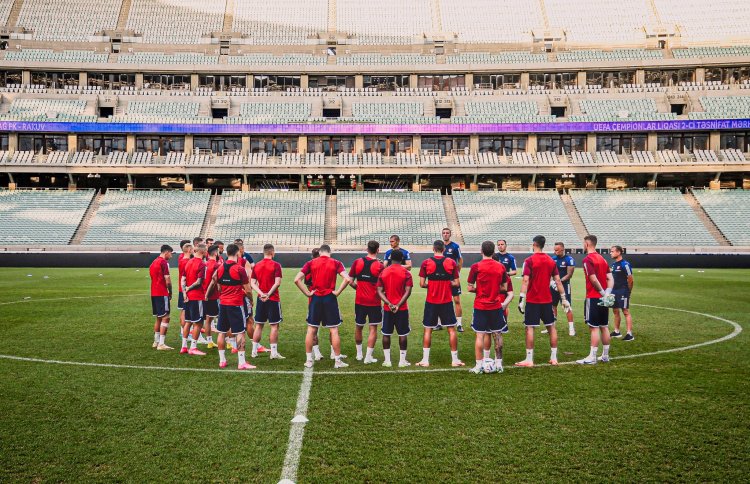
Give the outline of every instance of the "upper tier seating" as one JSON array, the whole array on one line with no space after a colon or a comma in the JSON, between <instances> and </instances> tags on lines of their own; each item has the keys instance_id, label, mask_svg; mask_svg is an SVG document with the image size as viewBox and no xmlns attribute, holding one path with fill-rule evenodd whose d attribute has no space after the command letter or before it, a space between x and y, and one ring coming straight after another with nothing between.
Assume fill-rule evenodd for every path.
<instances>
[{"instance_id":1,"label":"upper tier seating","mask_svg":"<svg viewBox=\"0 0 750 484\"><path fill-rule=\"evenodd\" d=\"M159 52L138 52L130 54L120 54L117 62L131 64L151 64L155 65L172 64L219 64L219 55L207 55L202 53L176 52L172 54L166 54Z\"/></svg>"},{"instance_id":2,"label":"upper tier seating","mask_svg":"<svg viewBox=\"0 0 750 484\"><path fill-rule=\"evenodd\" d=\"M676 26L684 40L691 41L723 40L737 38L750 38L750 10L746 1L742 0L714 0L708 3L704 0L653 0L663 24Z\"/></svg>"},{"instance_id":3,"label":"upper tier seating","mask_svg":"<svg viewBox=\"0 0 750 484\"><path fill-rule=\"evenodd\" d=\"M294 0L276 0L271 2L264 0L235 0L235 10L233 24L233 30L250 36L251 43L255 45L305 45L309 38L328 30L328 0L305 0L303 4Z\"/></svg>"},{"instance_id":4,"label":"upper tier seating","mask_svg":"<svg viewBox=\"0 0 750 484\"><path fill-rule=\"evenodd\" d=\"M318 245L323 242L325 222L325 192L270 191L223 191L212 236L223 241L243 238L246 252L257 250L261 245L269 242L279 245Z\"/></svg>"},{"instance_id":5,"label":"upper tier seating","mask_svg":"<svg viewBox=\"0 0 750 484\"><path fill-rule=\"evenodd\" d=\"M376 240L385 245L391 234L398 234L404 247L408 248L413 245L430 245L440 236L441 230L446 224L441 195L438 191L422 192L371 192L339 191L337 197L337 206L338 240L339 244L364 246L369 240Z\"/></svg>"},{"instance_id":6,"label":"upper tier seating","mask_svg":"<svg viewBox=\"0 0 750 484\"><path fill-rule=\"evenodd\" d=\"M94 194L94 190L80 190L76 191L58 190L0 190L0 245L66 245L70 242L88 207Z\"/></svg>"},{"instance_id":7,"label":"upper tier seating","mask_svg":"<svg viewBox=\"0 0 750 484\"><path fill-rule=\"evenodd\" d=\"M345 32L357 38L360 44L403 44L408 45L414 43L423 33L432 31L431 6L429 0L381 0L377 2L373 2L358 0L336 0L336 31Z\"/></svg>"},{"instance_id":8,"label":"upper tier seating","mask_svg":"<svg viewBox=\"0 0 750 484\"><path fill-rule=\"evenodd\" d=\"M103 245L119 247L131 245L148 245L158 248L161 244L168 243L175 248L180 240L193 237L199 234L207 211L210 198L210 191L163 191L141 190L128 191L115 189L109 189L104 196L88 231L83 240L83 244L92 245Z\"/></svg>"},{"instance_id":9,"label":"upper tier seating","mask_svg":"<svg viewBox=\"0 0 750 484\"><path fill-rule=\"evenodd\" d=\"M98 32L105 30L113 30L117 25L118 17L122 0L24 0L18 19L17 25L33 31L33 39L39 41L56 41L79 42L87 41Z\"/></svg>"},{"instance_id":10,"label":"upper tier seating","mask_svg":"<svg viewBox=\"0 0 750 484\"><path fill-rule=\"evenodd\" d=\"M578 3L572 6L569 0L544 0L550 27L565 30L567 41L591 44L614 43L631 43L644 42L646 38L644 27L656 24L656 20L653 15L648 0L599 0L595 2Z\"/></svg>"},{"instance_id":11,"label":"upper tier seating","mask_svg":"<svg viewBox=\"0 0 750 484\"><path fill-rule=\"evenodd\" d=\"M617 191L593 190L571 190L571 196L588 232L597 235L600 248L606 248L613 245L634 246L716 246L716 242L679 191L675 190L639 190Z\"/></svg>"},{"instance_id":12,"label":"upper tier seating","mask_svg":"<svg viewBox=\"0 0 750 484\"><path fill-rule=\"evenodd\" d=\"M712 190L694 189L693 193L705 211L729 241L736 246L750 246L750 191L744 190Z\"/></svg>"},{"instance_id":13,"label":"upper tier seating","mask_svg":"<svg viewBox=\"0 0 750 484\"><path fill-rule=\"evenodd\" d=\"M466 245L479 245L486 240L496 241L499 237L506 239L509 245L530 246L534 236L541 234L545 236L549 242L562 241L567 245L573 245L579 241L557 191L482 191L478 192L454 191L453 198Z\"/></svg>"},{"instance_id":14,"label":"upper tier seating","mask_svg":"<svg viewBox=\"0 0 750 484\"><path fill-rule=\"evenodd\" d=\"M204 38L212 32L220 32L223 27L224 14L227 0L132 0L127 25L127 29L143 34L143 41L148 43L165 44L196 44L205 43Z\"/></svg>"},{"instance_id":15,"label":"upper tier seating","mask_svg":"<svg viewBox=\"0 0 750 484\"><path fill-rule=\"evenodd\" d=\"M544 21L537 2L510 0L439 0L442 27L444 31L458 33L458 42L467 43L517 43L530 42L532 38L531 31L544 27Z\"/></svg>"}]
</instances>

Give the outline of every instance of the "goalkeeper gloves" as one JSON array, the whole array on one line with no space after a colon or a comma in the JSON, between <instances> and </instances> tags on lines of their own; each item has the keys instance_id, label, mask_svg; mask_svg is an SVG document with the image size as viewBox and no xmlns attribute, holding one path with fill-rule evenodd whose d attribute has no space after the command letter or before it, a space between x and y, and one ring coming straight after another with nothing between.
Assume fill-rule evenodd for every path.
<instances>
[{"instance_id":1,"label":"goalkeeper gloves","mask_svg":"<svg viewBox=\"0 0 750 484\"><path fill-rule=\"evenodd\" d=\"M600 290L600 294L602 297L603 298L607 296L611 293L611 289L609 288L608 288L601 291Z\"/></svg>"},{"instance_id":2,"label":"goalkeeper gloves","mask_svg":"<svg viewBox=\"0 0 750 484\"><path fill-rule=\"evenodd\" d=\"M604 307L610 308L614 306L615 300L615 296L611 294L605 294L601 299L598 305Z\"/></svg>"},{"instance_id":3,"label":"goalkeeper gloves","mask_svg":"<svg viewBox=\"0 0 750 484\"><path fill-rule=\"evenodd\" d=\"M550 281L550 286L551 290L557 290L557 285L555 281L553 280Z\"/></svg>"},{"instance_id":4,"label":"goalkeeper gloves","mask_svg":"<svg viewBox=\"0 0 750 484\"><path fill-rule=\"evenodd\" d=\"M570 312L572 311L572 307L570 302L567 299L563 298L562 301L562 305L566 312Z\"/></svg>"},{"instance_id":5,"label":"goalkeeper gloves","mask_svg":"<svg viewBox=\"0 0 750 484\"><path fill-rule=\"evenodd\" d=\"M526 305L525 294L521 293L520 296L519 300L518 309L521 314L525 314L525 309Z\"/></svg>"}]
</instances>

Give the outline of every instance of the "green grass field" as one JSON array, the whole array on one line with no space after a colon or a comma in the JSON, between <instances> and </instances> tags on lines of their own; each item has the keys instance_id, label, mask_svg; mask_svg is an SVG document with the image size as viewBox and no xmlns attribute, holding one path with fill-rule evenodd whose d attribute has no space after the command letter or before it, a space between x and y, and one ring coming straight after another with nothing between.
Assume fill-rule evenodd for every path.
<instances>
[{"instance_id":1,"label":"green grass field","mask_svg":"<svg viewBox=\"0 0 750 484\"><path fill-rule=\"evenodd\" d=\"M513 309L506 342L504 374L477 375L451 370L446 331L434 335L431 364L442 372L407 372L354 362L352 289L341 296L343 349L351 366L334 374L332 361L326 359L315 366L298 475L298 482L697 481L747 482L750 463L750 270L649 270L637 271L633 303L708 313L740 323L745 330L733 339L684 351L624 359L617 358L681 347L721 338L733 332L732 324L694 314L640 306L634 306L635 342L613 341L613 362L589 367L574 365L520 369L509 368L524 356L521 316ZM3 269L0 284L0 355L70 362L132 365L140 368L69 365L0 358L0 432L0 481L195 481L278 482L302 379L306 300L291 283L295 270L286 270L281 292L284 316L279 349L288 359L270 362L266 355L252 361L262 370L287 370L278 374L218 370L216 349L203 358L153 350L147 269ZM578 336L568 337L565 323L559 323L561 363L583 357L588 352L588 333L582 321L583 274L574 275L574 306ZM421 356L423 290L417 288L410 302L412 331L408 357L414 364ZM473 333L469 330L459 337L460 356L469 366L473 360ZM537 335L536 363L547 362L550 347L545 335ZM469 327L473 295L464 294L465 327ZM167 342L179 346L175 311ZM153 367L204 369L212 371L170 371ZM328 354L327 336L322 338L322 353ZM375 354L382 361L380 341ZM394 342L392 358L399 359ZM237 358L229 355L231 369Z\"/></svg>"}]
</instances>

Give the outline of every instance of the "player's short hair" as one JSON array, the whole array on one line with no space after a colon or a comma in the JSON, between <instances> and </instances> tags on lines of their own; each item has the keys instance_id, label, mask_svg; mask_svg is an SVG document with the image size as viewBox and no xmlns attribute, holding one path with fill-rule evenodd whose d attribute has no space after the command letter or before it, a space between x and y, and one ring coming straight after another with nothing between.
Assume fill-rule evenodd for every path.
<instances>
[{"instance_id":1,"label":"player's short hair","mask_svg":"<svg viewBox=\"0 0 750 484\"><path fill-rule=\"evenodd\" d=\"M396 250L392 250L390 256L390 260L393 262L399 263L403 261L404 260L404 256L403 252L399 249L394 249Z\"/></svg>"},{"instance_id":2,"label":"player's short hair","mask_svg":"<svg viewBox=\"0 0 750 484\"><path fill-rule=\"evenodd\" d=\"M209 246L207 250L208 254L210 255L214 254L218 252L219 248L217 245L213 244Z\"/></svg>"},{"instance_id":3,"label":"player's short hair","mask_svg":"<svg viewBox=\"0 0 750 484\"><path fill-rule=\"evenodd\" d=\"M185 244L182 247L183 252L192 248L193 248L193 245L189 242Z\"/></svg>"},{"instance_id":4,"label":"player's short hair","mask_svg":"<svg viewBox=\"0 0 750 484\"><path fill-rule=\"evenodd\" d=\"M447 227L444 227L441 232L448 231L450 233L452 233L451 229Z\"/></svg>"},{"instance_id":5,"label":"player's short hair","mask_svg":"<svg viewBox=\"0 0 750 484\"><path fill-rule=\"evenodd\" d=\"M313 248L311 252L311 255L313 259L318 258L320 255L320 249L318 248Z\"/></svg>"},{"instance_id":6,"label":"player's short hair","mask_svg":"<svg viewBox=\"0 0 750 484\"><path fill-rule=\"evenodd\" d=\"M223 241L218 240L214 242L214 245L221 246L225 245Z\"/></svg>"},{"instance_id":7,"label":"player's short hair","mask_svg":"<svg viewBox=\"0 0 750 484\"><path fill-rule=\"evenodd\" d=\"M395 240L400 242L400 238L399 235L395 234L394 234L389 237L389 241L391 239L395 239Z\"/></svg>"},{"instance_id":8,"label":"player's short hair","mask_svg":"<svg viewBox=\"0 0 750 484\"><path fill-rule=\"evenodd\" d=\"M211 245L213 245L214 239L209 237L205 239L206 244L210 246Z\"/></svg>"},{"instance_id":9,"label":"player's short hair","mask_svg":"<svg viewBox=\"0 0 750 484\"><path fill-rule=\"evenodd\" d=\"M493 255L494 253L495 248L495 244L493 242L489 241L484 241L481 245L481 251L483 255L489 257Z\"/></svg>"},{"instance_id":10,"label":"player's short hair","mask_svg":"<svg viewBox=\"0 0 750 484\"><path fill-rule=\"evenodd\" d=\"M380 245L379 242L378 242L374 240L370 240L367 245L367 252L372 255L376 254L379 249Z\"/></svg>"},{"instance_id":11,"label":"player's short hair","mask_svg":"<svg viewBox=\"0 0 750 484\"><path fill-rule=\"evenodd\" d=\"M243 239L238 238L234 240L234 243L237 244L242 244L244 242Z\"/></svg>"},{"instance_id":12,"label":"player's short hair","mask_svg":"<svg viewBox=\"0 0 750 484\"><path fill-rule=\"evenodd\" d=\"M240 242L235 242L234 245L236 245L240 250L244 250L244 243Z\"/></svg>"},{"instance_id":13,"label":"player's short hair","mask_svg":"<svg viewBox=\"0 0 750 484\"><path fill-rule=\"evenodd\" d=\"M498 239L497 243L498 241L498 243L501 242L502 242L507 245L507 241L504 239Z\"/></svg>"},{"instance_id":14,"label":"player's short hair","mask_svg":"<svg viewBox=\"0 0 750 484\"><path fill-rule=\"evenodd\" d=\"M203 242L204 240L203 238L199 237L195 237L193 240L193 245L196 246Z\"/></svg>"},{"instance_id":15,"label":"player's short hair","mask_svg":"<svg viewBox=\"0 0 750 484\"><path fill-rule=\"evenodd\" d=\"M239 251L239 246L233 243L229 244L226 248L227 255L231 257L237 255Z\"/></svg>"},{"instance_id":16,"label":"player's short hair","mask_svg":"<svg viewBox=\"0 0 750 484\"><path fill-rule=\"evenodd\" d=\"M598 239L595 235L589 234L584 237L584 240L589 242L593 247L596 247L598 242Z\"/></svg>"},{"instance_id":17,"label":"player's short hair","mask_svg":"<svg viewBox=\"0 0 750 484\"><path fill-rule=\"evenodd\" d=\"M207 251L207 247L206 244L202 243L199 243L196 247L196 251L201 252L205 252Z\"/></svg>"},{"instance_id":18,"label":"player's short hair","mask_svg":"<svg viewBox=\"0 0 750 484\"><path fill-rule=\"evenodd\" d=\"M187 244L190 244L190 240L184 239L180 241L179 245L181 249Z\"/></svg>"},{"instance_id":19,"label":"player's short hair","mask_svg":"<svg viewBox=\"0 0 750 484\"><path fill-rule=\"evenodd\" d=\"M565 248L565 244L562 242L559 241L554 243L555 246L559 246L558 245L564 248Z\"/></svg>"},{"instance_id":20,"label":"player's short hair","mask_svg":"<svg viewBox=\"0 0 750 484\"><path fill-rule=\"evenodd\" d=\"M327 244L322 244L319 249L320 253L326 253L330 254L331 252L331 247Z\"/></svg>"},{"instance_id":21,"label":"player's short hair","mask_svg":"<svg viewBox=\"0 0 750 484\"><path fill-rule=\"evenodd\" d=\"M444 252L445 248L445 243L441 240L435 240L433 243L433 251L436 252Z\"/></svg>"},{"instance_id":22,"label":"player's short hair","mask_svg":"<svg viewBox=\"0 0 750 484\"><path fill-rule=\"evenodd\" d=\"M619 245L613 245L611 248L615 250L621 254L623 253L623 247Z\"/></svg>"},{"instance_id":23,"label":"player's short hair","mask_svg":"<svg viewBox=\"0 0 750 484\"><path fill-rule=\"evenodd\" d=\"M543 249L546 243L546 239L543 235L538 235L533 238L533 242L539 249Z\"/></svg>"},{"instance_id":24,"label":"player's short hair","mask_svg":"<svg viewBox=\"0 0 750 484\"><path fill-rule=\"evenodd\" d=\"M264 254L270 254L273 250L274 252L274 247L272 244L268 243L263 246L263 250Z\"/></svg>"},{"instance_id":25,"label":"player's short hair","mask_svg":"<svg viewBox=\"0 0 750 484\"><path fill-rule=\"evenodd\" d=\"M165 244L161 246L160 251L161 253L170 252L174 252L173 248L169 245L167 244Z\"/></svg>"}]
</instances>

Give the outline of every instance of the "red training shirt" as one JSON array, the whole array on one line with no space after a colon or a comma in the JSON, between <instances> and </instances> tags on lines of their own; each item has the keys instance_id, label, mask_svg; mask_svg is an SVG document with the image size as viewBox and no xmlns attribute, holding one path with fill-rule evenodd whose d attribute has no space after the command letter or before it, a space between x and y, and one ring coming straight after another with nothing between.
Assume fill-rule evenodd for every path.
<instances>
[{"instance_id":1,"label":"red training shirt","mask_svg":"<svg viewBox=\"0 0 750 484\"><path fill-rule=\"evenodd\" d=\"M355 304L365 306L379 306L380 300L378 296L376 287L377 283L377 279L384 267L382 263L376 259L370 259L368 256L368 259L373 261L370 266L370 271L374 279L372 282L361 280L357 280L357 284L355 300ZM365 264L363 258L358 258L352 265L349 272L350 277L355 278L363 272Z\"/></svg>"},{"instance_id":2,"label":"red training shirt","mask_svg":"<svg viewBox=\"0 0 750 484\"><path fill-rule=\"evenodd\" d=\"M201 258L191 258L185 266L186 287L189 287L201 278L206 279L206 264ZM202 301L205 297L205 292L202 285L197 288L191 290L187 292L188 301Z\"/></svg>"},{"instance_id":3,"label":"red training shirt","mask_svg":"<svg viewBox=\"0 0 750 484\"><path fill-rule=\"evenodd\" d=\"M215 259L209 258L206 263L206 276L203 283L203 288L205 292L208 288L209 284L210 284L214 274L218 268L221 263ZM217 300L219 297L219 291L217 286L215 285L210 294L207 295L209 300Z\"/></svg>"},{"instance_id":4,"label":"red training shirt","mask_svg":"<svg viewBox=\"0 0 750 484\"><path fill-rule=\"evenodd\" d=\"M168 261L159 255L151 264L149 268L149 272L151 280L151 296L169 296L168 288L164 277L170 275Z\"/></svg>"},{"instance_id":5,"label":"red training shirt","mask_svg":"<svg viewBox=\"0 0 750 484\"><path fill-rule=\"evenodd\" d=\"M468 278L468 284L476 284L476 293L474 303L474 308L481 310L495 310L500 308L505 298L505 294L501 294L501 286L506 277L506 269L501 263L492 259L483 259L471 266Z\"/></svg>"},{"instance_id":6,"label":"red training shirt","mask_svg":"<svg viewBox=\"0 0 750 484\"><path fill-rule=\"evenodd\" d=\"M225 285L220 285L220 304L226 306L244 306L244 301L246 294L243 286L249 283L249 278L247 272L243 266L232 260L229 260L224 263L220 263L216 273L217 281L223 277L225 265L230 272L230 277L236 280L240 280L242 285L233 286Z\"/></svg>"},{"instance_id":7,"label":"red training shirt","mask_svg":"<svg viewBox=\"0 0 750 484\"><path fill-rule=\"evenodd\" d=\"M265 258L255 264L252 273L252 278L256 280L261 291L267 293L275 283L275 278L277 277L282 278L282 268L280 264L272 259ZM273 301L280 302L279 290L278 289L270 296L269 300Z\"/></svg>"},{"instance_id":8,"label":"red training shirt","mask_svg":"<svg viewBox=\"0 0 750 484\"><path fill-rule=\"evenodd\" d=\"M397 304L405 294L407 287L413 287L413 280L410 271L401 265L392 264L383 270L378 277L377 287L382 287L387 298L392 304ZM399 307L399 311L404 311L408 310L408 303L404 302L402 306ZM387 304L383 304L384 311L391 311Z\"/></svg>"},{"instance_id":9,"label":"red training shirt","mask_svg":"<svg viewBox=\"0 0 750 484\"><path fill-rule=\"evenodd\" d=\"M336 279L338 274L345 271L343 264L339 261L328 256L321 256L306 263L301 270L306 275L310 274L312 282L311 290L315 291L315 296L325 296L333 293L336 287Z\"/></svg>"},{"instance_id":10,"label":"red training shirt","mask_svg":"<svg viewBox=\"0 0 750 484\"><path fill-rule=\"evenodd\" d=\"M452 288L450 280L429 280L428 284L426 302L433 304L444 304L452 301ZM432 256L436 259L443 260L443 266L446 272L451 275L452 280L459 278L459 272L457 263L452 259L441 256ZM436 273L436 265L433 258L428 258L421 264L419 276L426 278L430 275Z\"/></svg>"},{"instance_id":11,"label":"red training shirt","mask_svg":"<svg viewBox=\"0 0 750 484\"><path fill-rule=\"evenodd\" d=\"M596 290L588 277L594 273L603 290L607 288L607 275L610 271L610 267L604 258L600 254L593 252L595 253L590 253L584 258L583 263L584 273L586 277L586 298L600 298L601 296L600 292Z\"/></svg>"},{"instance_id":12,"label":"red training shirt","mask_svg":"<svg viewBox=\"0 0 750 484\"><path fill-rule=\"evenodd\" d=\"M527 303L538 304L552 304L552 299L550 288L550 281L552 277L559 274L557 266L555 262L549 255L542 253L535 253L524 261L523 276L529 276L529 283L527 288L526 297Z\"/></svg>"}]
</instances>

